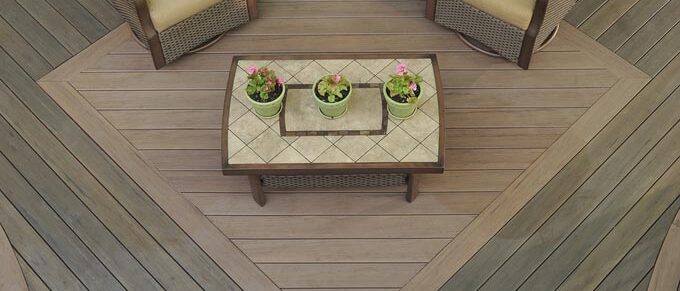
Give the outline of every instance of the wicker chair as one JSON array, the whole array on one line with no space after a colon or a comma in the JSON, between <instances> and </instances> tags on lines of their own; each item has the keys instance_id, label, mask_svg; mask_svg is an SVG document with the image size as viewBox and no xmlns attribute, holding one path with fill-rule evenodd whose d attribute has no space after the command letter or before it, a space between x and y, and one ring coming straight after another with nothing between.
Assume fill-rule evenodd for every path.
<instances>
[{"instance_id":1,"label":"wicker chair","mask_svg":"<svg viewBox=\"0 0 680 291\"><path fill-rule=\"evenodd\" d=\"M246 23L257 16L255 0L114 0L114 6L129 25L140 44L151 51L155 67L158 69L174 61L183 55L213 39L217 38L225 32Z\"/></svg>"},{"instance_id":2,"label":"wicker chair","mask_svg":"<svg viewBox=\"0 0 680 291\"><path fill-rule=\"evenodd\" d=\"M528 69L532 55L537 50L556 33L559 24L574 5L577 0L427 0L427 16L435 22L458 32L465 38L471 38L489 48L499 55L518 64L521 68Z\"/></svg>"}]
</instances>

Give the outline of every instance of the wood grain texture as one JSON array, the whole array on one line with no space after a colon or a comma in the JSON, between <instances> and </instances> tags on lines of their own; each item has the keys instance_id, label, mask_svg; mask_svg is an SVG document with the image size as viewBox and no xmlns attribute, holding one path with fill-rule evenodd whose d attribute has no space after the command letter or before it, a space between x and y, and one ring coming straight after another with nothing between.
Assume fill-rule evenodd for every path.
<instances>
[{"instance_id":1,"label":"wood grain texture","mask_svg":"<svg viewBox=\"0 0 680 291\"><path fill-rule=\"evenodd\" d=\"M0 279L0 290L5 290L28 291L28 287L22 271L12 246L9 241L2 226L0 224L0 263Z\"/></svg>"},{"instance_id":2,"label":"wood grain texture","mask_svg":"<svg viewBox=\"0 0 680 291\"><path fill-rule=\"evenodd\" d=\"M260 268L283 288L339 288L356 286L361 287L379 288L390 287L400 287L425 264L415 263L403 263L399 264L388 263L386 264L258 264Z\"/></svg>"},{"instance_id":3,"label":"wood grain texture","mask_svg":"<svg viewBox=\"0 0 680 291\"><path fill-rule=\"evenodd\" d=\"M678 212L671 225L663 242L663 245L655 263L649 285L649 290L667 290L671 291L680 288L680 256L678 250L678 245L680 245L680 212Z\"/></svg>"}]
</instances>

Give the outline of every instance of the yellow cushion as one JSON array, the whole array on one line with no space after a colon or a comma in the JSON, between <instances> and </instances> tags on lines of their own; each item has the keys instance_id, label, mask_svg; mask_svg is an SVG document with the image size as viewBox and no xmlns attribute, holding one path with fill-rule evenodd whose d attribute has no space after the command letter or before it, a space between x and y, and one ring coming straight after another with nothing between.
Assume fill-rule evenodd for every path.
<instances>
[{"instance_id":1,"label":"yellow cushion","mask_svg":"<svg viewBox=\"0 0 680 291\"><path fill-rule=\"evenodd\" d=\"M523 30L528 29L533 13L536 1L537 0L465 0L463 1L486 13L515 26Z\"/></svg>"},{"instance_id":2,"label":"yellow cushion","mask_svg":"<svg viewBox=\"0 0 680 291\"><path fill-rule=\"evenodd\" d=\"M154 26L159 33L174 25L206 9L223 0L146 0L147 4L148 4L150 16Z\"/></svg>"}]
</instances>

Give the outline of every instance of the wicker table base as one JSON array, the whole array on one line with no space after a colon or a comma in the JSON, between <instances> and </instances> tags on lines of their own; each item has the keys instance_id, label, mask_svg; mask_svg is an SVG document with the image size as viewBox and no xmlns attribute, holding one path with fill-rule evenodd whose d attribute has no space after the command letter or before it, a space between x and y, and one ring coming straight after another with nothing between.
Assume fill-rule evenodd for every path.
<instances>
[{"instance_id":1,"label":"wicker table base","mask_svg":"<svg viewBox=\"0 0 680 291\"><path fill-rule=\"evenodd\" d=\"M372 187L407 186L406 197L406 201L411 202L418 196L417 185L417 179L415 174L349 174L347 175L250 175L249 178L252 194L254 199L259 205L264 206L266 201L265 189L270 190L290 190L303 188L307 189L330 188L351 188Z\"/></svg>"}]
</instances>

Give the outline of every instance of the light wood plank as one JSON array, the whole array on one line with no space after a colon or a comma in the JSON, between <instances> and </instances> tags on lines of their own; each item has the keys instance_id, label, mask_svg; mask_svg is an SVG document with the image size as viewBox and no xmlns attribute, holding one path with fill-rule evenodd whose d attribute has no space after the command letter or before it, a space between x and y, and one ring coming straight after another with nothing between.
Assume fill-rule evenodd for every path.
<instances>
[{"instance_id":1,"label":"light wood plank","mask_svg":"<svg viewBox=\"0 0 680 291\"><path fill-rule=\"evenodd\" d=\"M435 34L443 35L452 33L448 29L438 25L424 18L402 17L391 19L384 19L385 15L358 18L353 16L349 16L345 18L334 18L330 21L324 17L305 18L264 18L258 19L256 24L246 25L228 33L232 35L320 35L333 34L337 35L360 34L389 34L412 35ZM300 3L296 3L291 9L299 8L306 4ZM270 16L275 17L278 11L269 11ZM414 15L425 12L414 11L409 13ZM408 26L408 30L402 29Z\"/></svg>"},{"instance_id":2,"label":"light wood plank","mask_svg":"<svg viewBox=\"0 0 680 291\"><path fill-rule=\"evenodd\" d=\"M412 203L404 203L402 193L268 193L267 207L260 207L253 202L250 193L235 194L215 193L184 193L184 195L206 215L359 215L415 215L438 214L478 214L497 196L498 192L457 192L455 193L423 193Z\"/></svg>"},{"instance_id":3,"label":"light wood plank","mask_svg":"<svg viewBox=\"0 0 680 291\"><path fill-rule=\"evenodd\" d=\"M680 252L678 252L678 247L680 244L680 212L678 212L670 227L664 240L663 245L654 266L648 290L671 291L675 290L680 287Z\"/></svg>"},{"instance_id":4,"label":"light wood plank","mask_svg":"<svg viewBox=\"0 0 680 291\"><path fill-rule=\"evenodd\" d=\"M220 130L120 130L125 137L135 148L140 150L149 149L208 149L215 150L220 149L220 142L221 134Z\"/></svg>"},{"instance_id":5,"label":"light wood plank","mask_svg":"<svg viewBox=\"0 0 680 291\"><path fill-rule=\"evenodd\" d=\"M424 264L415 263L409 264L389 264L259 264L258 266L280 286L283 288L318 288L369 287L373 288L396 287L400 287L411 277L422 268Z\"/></svg>"},{"instance_id":6,"label":"light wood plank","mask_svg":"<svg viewBox=\"0 0 680 291\"><path fill-rule=\"evenodd\" d=\"M497 109L447 109L445 119L447 129L454 128L487 128L510 127L570 127L587 109L585 108L501 108Z\"/></svg>"},{"instance_id":7,"label":"light wood plank","mask_svg":"<svg viewBox=\"0 0 680 291\"><path fill-rule=\"evenodd\" d=\"M6 235L2 225L0 225L0 263L0 279L0 290L5 290L28 291L28 287L27 285L13 249Z\"/></svg>"},{"instance_id":8,"label":"light wood plank","mask_svg":"<svg viewBox=\"0 0 680 291\"><path fill-rule=\"evenodd\" d=\"M81 91L81 93L93 107L99 110L145 109L152 109L156 110L161 109L223 109L225 94L225 89L221 90L207 90L167 91L163 90L157 91Z\"/></svg>"},{"instance_id":9,"label":"light wood plank","mask_svg":"<svg viewBox=\"0 0 680 291\"><path fill-rule=\"evenodd\" d=\"M78 90L166 90L195 90L199 89L208 90L223 90L226 88L227 76L226 72L197 72L175 71L156 71L152 72L98 73L78 73L70 83Z\"/></svg>"},{"instance_id":10,"label":"light wood plank","mask_svg":"<svg viewBox=\"0 0 680 291\"><path fill-rule=\"evenodd\" d=\"M250 259L259 264L264 263L427 263L450 240L446 239L340 239L306 240L294 239L296 240L235 240L234 242Z\"/></svg>"},{"instance_id":11,"label":"light wood plank","mask_svg":"<svg viewBox=\"0 0 680 291\"><path fill-rule=\"evenodd\" d=\"M547 148L561 136L568 128L556 128L518 127L516 128L483 128L461 129L447 129L446 134L446 148L517 148L538 149Z\"/></svg>"},{"instance_id":12,"label":"light wood plank","mask_svg":"<svg viewBox=\"0 0 680 291\"><path fill-rule=\"evenodd\" d=\"M475 215L413 215L409 216L210 216L211 221L231 239L315 239L352 238L380 239L397 238L450 238L454 236L474 219Z\"/></svg>"},{"instance_id":13,"label":"light wood plank","mask_svg":"<svg viewBox=\"0 0 680 291\"><path fill-rule=\"evenodd\" d=\"M568 88L594 88L611 87L619 78L605 70L516 70L509 71L505 70L473 71L446 71L442 70L441 75L444 89L457 88Z\"/></svg>"},{"instance_id":14,"label":"light wood plank","mask_svg":"<svg viewBox=\"0 0 680 291\"><path fill-rule=\"evenodd\" d=\"M589 88L557 89L553 88L551 89L450 89L444 90L445 102L446 108L467 108L500 107L522 107L526 108L531 107L591 107L609 88Z\"/></svg>"},{"instance_id":15,"label":"light wood plank","mask_svg":"<svg viewBox=\"0 0 680 291\"><path fill-rule=\"evenodd\" d=\"M349 5L342 1L330 1L328 2L294 2L278 3L274 2L259 5L260 8L259 17L264 18L317 18L330 19L338 17L424 17L425 9L425 3L422 1L389 1L385 2L381 1L368 1L362 4L360 9L356 9L356 5ZM320 15L319 11L325 11L324 15Z\"/></svg>"}]
</instances>

